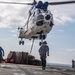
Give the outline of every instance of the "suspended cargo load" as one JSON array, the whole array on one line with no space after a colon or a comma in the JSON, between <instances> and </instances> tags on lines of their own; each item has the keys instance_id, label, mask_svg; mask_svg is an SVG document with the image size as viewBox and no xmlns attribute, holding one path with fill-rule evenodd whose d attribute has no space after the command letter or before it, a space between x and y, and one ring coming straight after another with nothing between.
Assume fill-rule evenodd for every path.
<instances>
[{"instance_id":1,"label":"suspended cargo load","mask_svg":"<svg viewBox=\"0 0 75 75\"><path fill-rule=\"evenodd\" d=\"M41 65L41 61L37 59L31 59L29 63L31 65L35 65L40 66Z\"/></svg>"},{"instance_id":2,"label":"suspended cargo load","mask_svg":"<svg viewBox=\"0 0 75 75\"><path fill-rule=\"evenodd\" d=\"M35 59L35 56L31 55L27 52L20 52L10 51L7 57L8 64L9 63L22 64L35 65L40 66L41 65L41 61L37 59Z\"/></svg>"}]
</instances>

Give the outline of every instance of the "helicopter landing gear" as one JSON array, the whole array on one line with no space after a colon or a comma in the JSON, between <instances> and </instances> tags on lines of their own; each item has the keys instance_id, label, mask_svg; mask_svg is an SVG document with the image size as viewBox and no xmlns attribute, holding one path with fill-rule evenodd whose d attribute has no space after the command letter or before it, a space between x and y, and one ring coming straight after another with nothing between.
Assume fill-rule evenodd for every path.
<instances>
[{"instance_id":1,"label":"helicopter landing gear","mask_svg":"<svg viewBox=\"0 0 75 75\"><path fill-rule=\"evenodd\" d=\"M45 40L46 39L46 35L44 35L40 34L39 38Z\"/></svg>"},{"instance_id":2,"label":"helicopter landing gear","mask_svg":"<svg viewBox=\"0 0 75 75\"><path fill-rule=\"evenodd\" d=\"M42 42L39 42L39 46L41 46Z\"/></svg>"},{"instance_id":3,"label":"helicopter landing gear","mask_svg":"<svg viewBox=\"0 0 75 75\"><path fill-rule=\"evenodd\" d=\"M30 53L31 54L33 48L34 42L35 39L33 39L31 48Z\"/></svg>"},{"instance_id":4,"label":"helicopter landing gear","mask_svg":"<svg viewBox=\"0 0 75 75\"><path fill-rule=\"evenodd\" d=\"M41 41L42 42L39 42L40 47L43 42L43 40L47 39L46 38L46 35L40 34L39 38Z\"/></svg>"},{"instance_id":5,"label":"helicopter landing gear","mask_svg":"<svg viewBox=\"0 0 75 75\"><path fill-rule=\"evenodd\" d=\"M22 38L20 42L19 40L19 45L22 45L20 44L24 45L24 42Z\"/></svg>"}]
</instances>

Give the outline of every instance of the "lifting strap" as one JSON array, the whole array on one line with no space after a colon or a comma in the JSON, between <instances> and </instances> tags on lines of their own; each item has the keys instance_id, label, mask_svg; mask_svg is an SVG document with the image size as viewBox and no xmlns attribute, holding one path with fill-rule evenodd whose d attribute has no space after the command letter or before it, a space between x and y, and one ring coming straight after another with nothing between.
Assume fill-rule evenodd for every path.
<instances>
[{"instance_id":1,"label":"lifting strap","mask_svg":"<svg viewBox=\"0 0 75 75\"><path fill-rule=\"evenodd\" d=\"M31 54L33 47L34 43L34 39L33 39L31 48L30 53Z\"/></svg>"}]
</instances>

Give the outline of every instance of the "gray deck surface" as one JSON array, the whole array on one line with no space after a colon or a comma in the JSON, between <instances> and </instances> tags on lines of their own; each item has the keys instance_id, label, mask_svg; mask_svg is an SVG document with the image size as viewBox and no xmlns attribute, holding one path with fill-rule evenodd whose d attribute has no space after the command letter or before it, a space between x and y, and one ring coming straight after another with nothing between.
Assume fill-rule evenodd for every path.
<instances>
[{"instance_id":1,"label":"gray deck surface","mask_svg":"<svg viewBox=\"0 0 75 75\"><path fill-rule=\"evenodd\" d=\"M49 66L45 69L47 70L43 70L42 71L41 66L25 65L17 64L11 64L3 63L5 64L0 64L0 75L75 75L75 69L73 69L69 67L65 67L53 66Z\"/></svg>"}]
</instances>

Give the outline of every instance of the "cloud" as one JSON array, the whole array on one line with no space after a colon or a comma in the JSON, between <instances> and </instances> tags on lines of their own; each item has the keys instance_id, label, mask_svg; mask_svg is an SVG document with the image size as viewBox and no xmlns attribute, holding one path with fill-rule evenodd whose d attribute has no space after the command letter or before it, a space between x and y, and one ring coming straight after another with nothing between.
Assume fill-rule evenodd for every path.
<instances>
[{"instance_id":1,"label":"cloud","mask_svg":"<svg viewBox=\"0 0 75 75\"><path fill-rule=\"evenodd\" d=\"M17 37L17 35L15 34L12 36Z\"/></svg>"},{"instance_id":2,"label":"cloud","mask_svg":"<svg viewBox=\"0 0 75 75\"><path fill-rule=\"evenodd\" d=\"M60 31L60 29L57 31L62 32L63 32L65 31L61 29Z\"/></svg>"},{"instance_id":3,"label":"cloud","mask_svg":"<svg viewBox=\"0 0 75 75\"><path fill-rule=\"evenodd\" d=\"M68 16L61 16L61 20L64 22L68 22L66 21L71 22L74 20L70 17Z\"/></svg>"},{"instance_id":4,"label":"cloud","mask_svg":"<svg viewBox=\"0 0 75 75\"><path fill-rule=\"evenodd\" d=\"M62 54L64 54L73 55L74 57L75 52L75 48L59 48L58 50L57 48L57 53L61 53L62 50Z\"/></svg>"},{"instance_id":5,"label":"cloud","mask_svg":"<svg viewBox=\"0 0 75 75\"><path fill-rule=\"evenodd\" d=\"M16 31L15 30L11 30L10 32L15 33Z\"/></svg>"},{"instance_id":6,"label":"cloud","mask_svg":"<svg viewBox=\"0 0 75 75\"><path fill-rule=\"evenodd\" d=\"M57 25L64 25L65 23L72 22L70 23L74 22L74 19L71 19L73 18L63 12L57 12L60 11L55 9L53 12L54 16L54 24Z\"/></svg>"},{"instance_id":7,"label":"cloud","mask_svg":"<svg viewBox=\"0 0 75 75\"><path fill-rule=\"evenodd\" d=\"M49 10L51 10L52 13L54 18L54 23L56 26L68 24L67 23L75 23L75 17L74 17L75 16L75 10L72 8L75 7L75 4L66 4L66 5L54 5L54 6L49 6ZM54 1L59 1L59 0L54 0ZM63 0L62 1L63 1ZM65 1L65 0L64 0Z\"/></svg>"},{"instance_id":8,"label":"cloud","mask_svg":"<svg viewBox=\"0 0 75 75\"><path fill-rule=\"evenodd\" d=\"M73 49L64 49L65 51L70 52L75 52L75 48L71 48Z\"/></svg>"},{"instance_id":9,"label":"cloud","mask_svg":"<svg viewBox=\"0 0 75 75\"><path fill-rule=\"evenodd\" d=\"M31 6L24 5L26 6L22 5L12 5L0 4L0 28L7 28L12 26L10 25L18 25L19 27L19 25L23 26L24 25L26 21L28 16L28 12ZM72 12L73 8L72 10L71 6L67 5L65 6L61 5L63 6L52 6L50 7L49 5L49 11L51 9L52 12L54 16L54 24L57 25L63 25L67 22L73 22L74 19L70 16L73 15ZM29 0L9 0L7 1L9 2L20 2L18 3L23 2L21 3L30 2L28 3L33 2L33 0L27 1ZM49 0L49 2L52 1L60 1L58 0ZM68 10L69 12L65 13L67 12L63 10ZM2 1L6 1L8 0L5 0ZM65 8L66 9L63 8L64 6ZM45 1L47 0L43 0ZM70 7L67 7L68 6Z\"/></svg>"},{"instance_id":10,"label":"cloud","mask_svg":"<svg viewBox=\"0 0 75 75\"><path fill-rule=\"evenodd\" d=\"M29 6L15 5L10 5L0 4L0 28L7 28L11 26L12 25L18 25L19 27L19 25L23 26L25 24L25 20L26 22L28 15L27 17L28 13L27 14Z\"/></svg>"}]
</instances>

